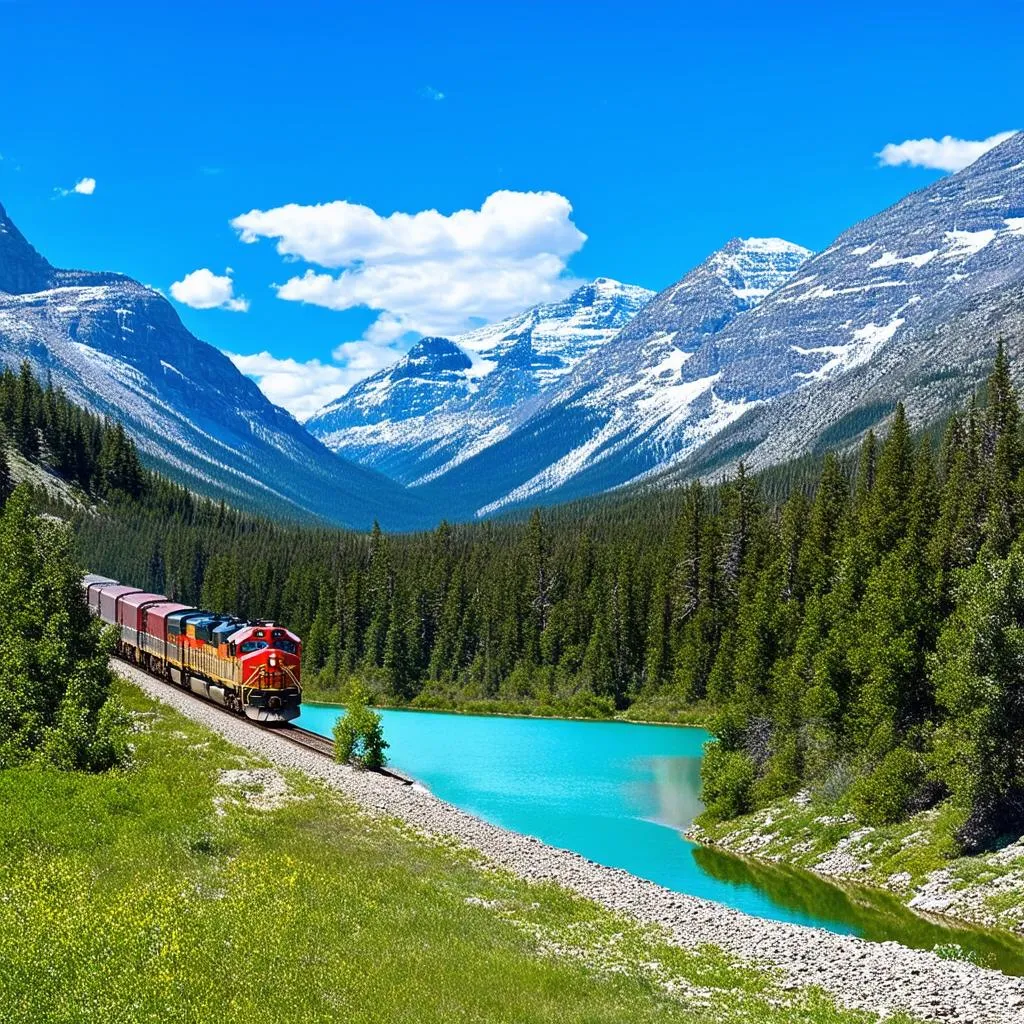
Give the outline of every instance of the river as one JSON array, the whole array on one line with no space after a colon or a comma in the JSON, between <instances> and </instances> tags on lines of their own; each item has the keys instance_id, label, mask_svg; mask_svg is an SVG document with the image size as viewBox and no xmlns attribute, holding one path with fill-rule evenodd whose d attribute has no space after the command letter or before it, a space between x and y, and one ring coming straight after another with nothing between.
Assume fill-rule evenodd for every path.
<instances>
[{"instance_id":1,"label":"river","mask_svg":"<svg viewBox=\"0 0 1024 1024\"><path fill-rule=\"evenodd\" d=\"M1008 973L1024 975L1024 944L1004 935L966 928L952 928L909 912L897 899L862 888L833 885L808 872L757 863L692 844L682 834L699 811L699 776L702 747L709 737L704 730L667 726L449 714L386 709L381 711L390 764L421 782L438 797L495 824L577 852L601 864L623 869L676 891L711 900L757 916L825 928L878 941L892 940L923 949L955 941ZM334 706L306 704L298 724L328 737L341 709Z\"/></svg>"}]
</instances>

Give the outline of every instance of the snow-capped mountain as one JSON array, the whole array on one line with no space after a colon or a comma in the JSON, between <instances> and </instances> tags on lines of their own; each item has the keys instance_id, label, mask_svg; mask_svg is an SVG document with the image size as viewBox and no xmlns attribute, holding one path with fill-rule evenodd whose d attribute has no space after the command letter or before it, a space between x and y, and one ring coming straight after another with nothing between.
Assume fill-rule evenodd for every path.
<instances>
[{"instance_id":1,"label":"snow-capped mountain","mask_svg":"<svg viewBox=\"0 0 1024 1024\"><path fill-rule=\"evenodd\" d=\"M512 433L422 488L435 500L444 487L468 504L459 511L480 515L525 502L558 500L596 493L633 481L682 459L691 450L740 416L751 404L767 397L767 389L753 389L745 395L719 395L717 385L728 370L728 359L719 354L718 337L729 324L746 316L766 297L787 283L812 253L783 239L735 239L656 297L609 343L585 358L537 403L534 412Z\"/></svg>"},{"instance_id":2,"label":"snow-capped mountain","mask_svg":"<svg viewBox=\"0 0 1024 1024\"><path fill-rule=\"evenodd\" d=\"M914 422L929 422L959 403L989 370L997 340L1002 334L1021 367L1024 315L1024 133L1018 133L959 173L946 177L849 229L758 308L722 334L719 345L739 354L719 390L726 399L747 394L764 380L781 398L755 411L698 451L682 469L689 473L731 465L741 456L752 469L774 464L808 451L852 443L866 430L883 422L901 400Z\"/></svg>"},{"instance_id":3,"label":"snow-capped mountain","mask_svg":"<svg viewBox=\"0 0 1024 1024\"><path fill-rule=\"evenodd\" d=\"M224 354L190 334L164 296L120 274L55 269L30 245L0 205L0 361L13 365L27 358L41 378L49 377L78 402L123 420L148 461L201 492L222 497L243 507L264 509L295 518L314 515L350 525L368 526L375 517L399 529L428 522L413 496L387 478L337 457L307 433L287 412L271 404L253 382L241 374Z\"/></svg>"},{"instance_id":4,"label":"snow-capped mountain","mask_svg":"<svg viewBox=\"0 0 1024 1024\"><path fill-rule=\"evenodd\" d=\"M602 277L578 288L562 301L538 305L518 315L451 339L424 338L402 359L361 382L310 418L305 426L333 450L407 483L422 483L439 476L482 449L499 441L529 414L538 397L557 385L580 361L603 346L625 326L654 293Z\"/></svg>"}]
</instances>

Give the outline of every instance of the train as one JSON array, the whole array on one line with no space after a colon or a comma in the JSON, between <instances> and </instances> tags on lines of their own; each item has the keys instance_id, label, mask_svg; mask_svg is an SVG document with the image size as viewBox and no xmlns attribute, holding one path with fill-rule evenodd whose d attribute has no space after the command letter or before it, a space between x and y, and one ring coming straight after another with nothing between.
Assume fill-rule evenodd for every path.
<instances>
[{"instance_id":1,"label":"train","mask_svg":"<svg viewBox=\"0 0 1024 1024\"><path fill-rule=\"evenodd\" d=\"M150 593L101 575L89 574L81 582L91 612L104 622L118 628L117 653L122 658L147 671L256 722L273 725L288 723L299 716L302 696L301 677L302 642L298 636L270 620L246 621L232 615L214 613L169 600L166 596Z\"/></svg>"}]
</instances>

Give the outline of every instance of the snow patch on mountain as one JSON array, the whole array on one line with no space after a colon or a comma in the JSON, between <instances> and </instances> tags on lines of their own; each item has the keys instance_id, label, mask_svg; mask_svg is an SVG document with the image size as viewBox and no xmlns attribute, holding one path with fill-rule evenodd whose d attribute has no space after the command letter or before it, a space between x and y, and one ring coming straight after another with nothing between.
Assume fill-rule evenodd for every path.
<instances>
[{"instance_id":1,"label":"snow patch on mountain","mask_svg":"<svg viewBox=\"0 0 1024 1024\"><path fill-rule=\"evenodd\" d=\"M649 290L600 277L558 302L543 304L496 323L484 326L452 339L423 339L403 358L361 382L307 420L306 427L333 450L381 470L404 483L421 484L433 480L503 438L528 414L532 403L563 379L581 359L603 347L653 295Z\"/></svg>"}]
</instances>

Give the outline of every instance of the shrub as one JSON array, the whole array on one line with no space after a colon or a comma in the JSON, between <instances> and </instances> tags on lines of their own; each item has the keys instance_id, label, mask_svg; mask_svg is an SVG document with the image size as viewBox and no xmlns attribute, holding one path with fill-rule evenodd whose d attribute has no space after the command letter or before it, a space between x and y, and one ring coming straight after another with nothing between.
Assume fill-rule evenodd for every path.
<instances>
[{"instance_id":1,"label":"shrub","mask_svg":"<svg viewBox=\"0 0 1024 1024\"><path fill-rule=\"evenodd\" d=\"M701 769L703 796L707 814L714 819L726 819L736 817L751 810L751 788L755 779L755 766L745 753L725 750L718 742L707 745Z\"/></svg>"},{"instance_id":2,"label":"shrub","mask_svg":"<svg viewBox=\"0 0 1024 1024\"><path fill-rule=\"evenodd\" d=\"M342 763L354 762L365 768L381 768L386 762L385 751L389 745L383 737L381 716L370 708L365 690L357 683L351 687L346 705L346 712L336 722L333 730L336 760Z\"/></svg>"},{"instance_id":3,"label":"shrub","mask_svg":"<svg viewBox=\"0 0 1024 1024\"><path fill-rule=\"evenodd\" d=\"M65 525L35 514L29 491L22 485L8 498L0 519L0 646L4 656L0 668L0 768L38 758L64 770L104 771L122 759L126 749L124 716L110 693L112 678L108 662L114 639L89 613L81 587L81 570L71 553L71 536Z\"/></svg>"},{"instance_id":4,"label":"shrub","mask_svg":"<svg viewBox=\"0 0 1024 1024\"><path fill-rule=\"evenodd\" d=\"M924 775L920 756L905 748L897 747L887 754L873 772L855 782L850 791L852 807L859 818L868 824L879 825L896 822L905 817L913 797L920 789Z\"/></svg>"}]
</instances>

